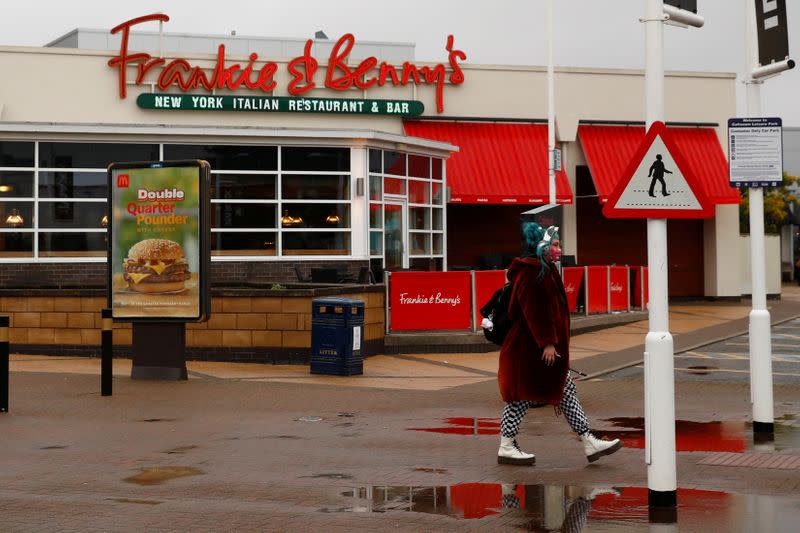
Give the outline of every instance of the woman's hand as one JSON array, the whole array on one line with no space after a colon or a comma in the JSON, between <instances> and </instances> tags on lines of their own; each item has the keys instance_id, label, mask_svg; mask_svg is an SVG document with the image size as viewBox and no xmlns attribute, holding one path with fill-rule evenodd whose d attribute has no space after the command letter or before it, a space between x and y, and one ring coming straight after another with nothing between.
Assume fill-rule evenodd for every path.
<instances>
[{"instance_id":1,"label":"woman's hand","mask_svg":"<svg viewBox=\"0 0 800 533\"><path fill-rule=\"evenodd\" d=\"M551 366L554 364L556 357L560 357L560 355L556 353L555 347L551 344L544 347L542 358L547 366Z\"/></svg>"}]
</instances>

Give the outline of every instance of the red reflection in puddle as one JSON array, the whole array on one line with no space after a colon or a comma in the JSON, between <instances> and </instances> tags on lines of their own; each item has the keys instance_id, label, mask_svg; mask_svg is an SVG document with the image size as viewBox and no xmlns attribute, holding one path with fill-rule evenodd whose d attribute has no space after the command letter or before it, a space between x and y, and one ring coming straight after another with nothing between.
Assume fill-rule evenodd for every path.
<instances>
[{"instance_id":1,"label":"red reflection in puddle","mask_svg":"<svg viewBox=\"0 0 800 533\"><path fill-rule=\"evenodd\" d=\"M648 518L648 487L623 487L620 494L600 494L593 500L589 518L599 520L646 522ZM725 492L677 488L678 512L693 510L701 510L705 513L712 515L718 510L725 510L731 507L730 503L731 495Z\"/></svg>"},{"instance_id":2,"label":"red reflection in puddle","mask_svg":"<svg viewBox=\"0 0 800 533\"><path fill-rule=\"evenodd\" d=\"M500 431L500 420L497 418L450 417L444 419L444 423L449 425L445 427L419 428L409 428L409 430L461 435L499 435Z\"/></svg>"},{"instance_id":3,"label":"red reflection in puddle","mask_svg":"<svg viewBox=\"0 0 800 533\"><path fill-rule=\"evenodd\" d=\"M710 452L723 451L740 453L746 451L747 447L745 431L745 424L741 422L700 422L676 420L676 451L685 452L706 451ZM594 432L599 436L611 439L617 438L621 439L626 447L641 449L645 448L644 422L642 417L627 418L619 417L606 419L617 427L632 428L624 430L598 430Z\"/></svg>"}]
</instances>

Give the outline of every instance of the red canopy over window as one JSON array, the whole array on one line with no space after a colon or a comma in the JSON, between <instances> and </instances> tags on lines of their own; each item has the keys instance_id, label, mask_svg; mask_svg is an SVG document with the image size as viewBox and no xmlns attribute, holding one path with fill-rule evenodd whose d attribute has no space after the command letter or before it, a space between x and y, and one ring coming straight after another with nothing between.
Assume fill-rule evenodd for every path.
<instances>
[{"instance_id":1,"label":"red canopy over window","mask_svg":"<svg viewBox=\"0 0 800 533\"><path fill-rule=\"evenodd\" d=\"M549 202L548 181L548 153L546 125L528 123L484 123L460 121L404 121L405 131L407 135L448 142L459 147L460 151L451 155L447 162L447 182L450 189L450 203L474 204L545 204ZM564 171L556 173L556 197L559 204L573 203L573 194Z\"/></svg>"}]
</instances>

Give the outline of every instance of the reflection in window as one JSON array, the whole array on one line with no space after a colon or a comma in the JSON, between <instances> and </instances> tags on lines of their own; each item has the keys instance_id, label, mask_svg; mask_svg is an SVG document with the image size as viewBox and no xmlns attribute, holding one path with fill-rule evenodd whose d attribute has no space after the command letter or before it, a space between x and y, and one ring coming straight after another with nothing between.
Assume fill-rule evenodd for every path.
<instances>
[{"instance_id":1,"label":"reflection in window","mask_svg":"<svg viewBox=\"0 0 800 533\"><path fill-rule=\"evenodd\" d=\"M103 228L103 218L107 210L107 202L76 202L59 201L55 202L39 202L39 228Z\"/></svg>"},{"instance_id":2,"label":"reflection in window","mask_svg":"<svg viewBox=\"0 0 800 533\"><path fill-rule=\"evenodd\" d=\"M208 161L212 170L223 170L276 171L278 167L277 146L248 145L240 146L218 145L164 145L164 160L199 159Z\"/></svg>"},{"instance_id":3,"label":"reflection in window","mask_svg":"<svg viewBox=\"0 0 800 533\"><path fill-rule=\"evenodd\" d=\"M439 208L432 208L432 230L443 230L443 209Z\"/></svg>"},{"instance_id":4,"label":"reflection in window","mask_svg":"<svg viewBox=\"0 0 800 533\"><path fill-rule=\"evenodd\" d=\"M382 173L382 151L374 149L369 149L369 173Z\"/></svg>"},{"instance_id":5,"label":"reflection in window","mask_svg":"<svg viewBox=\"0 0 800 533\"><path fill-rule=\"evenodd\" d=\"M282 170L308 171L329 171L350 172L350 148L300 147L288 147L284 146L281 152L281 164Z\"/></svg>"},{"instance_id":6,"label":"reflection in window","mask_svg":"<svg viewBox=\"0 0 800 533\"><path fill-rule=\"evenodd\" d=\"M425 204L430 203L430 196L429 192L430 182L423 181L408 180L408 199L410 203Z\"/></svg>"},{"instance_id":7,"label":"reflection in window","mask_svg":"<svg viewBox=\"0 0 800 533\"><path fill-rule=\"evenodd\" d=\"M276 228L276 214L277 206L273 204L245 203L215 203L211 205L213 211L212 228L224 228L228 229L243 228Z\"/></svg>"},{"instance_id":8,"label":"reflection in window","mask_svg":"<svg viewBox=\"0 0 800 533\"><path fill-rule=\"evenodd\" d=\"M438 158L432 158L432 178L436 180L441 180L443 176L443 160Z\"/></svg>"},{"instance_id":9,"label":"reflection in window","mask_svg":"<svg viewBox=\"0 0 800 533\"><path fill-rule=\"evenodd\" d=\"M58 172L42 171L39 175L39 196L43 198L91 198L106 199L107 193L107 173L62 171Z\"/></svg>"},{"instance_id":10,"label":"reflection in window","mask_svg":"<svg viewBox=\"0 0 800 533\"><path fill-rule=\"evenodd\" d=\"M408 157L408 177L430 178L430 157L410 154Z\"/></svg>"},{"instance_id":11,"label":"reflection in window","mask_svg":"<svg viewBox=\"0 0 800 533\"><path fill-rule=\"evenodd\" d=\"M411 245L411 249L410 251L411 255L426 255L430 254L430 233L410 233Z\"/></svg>"},{"instance_id":12,"label":"reflection in window","mask_svg":"<svg viewBox=\"0 0 800 533\"><path fill-rule=\"evenodd\" d=\"M244 233L226 232L212 232L211 235L210 247L212 256L250 256L265 255L272 256L276 255L276 242L277 234L274 232L248 232Z\"/></svg>"},{"instance_id":13,"label":"reflection in window","mask_svg":"<svg viewBox=\"0 0 800 533\"><path fill-rule=\"evenodd\" d=\"M57 142L39 142L39 166L45 168L105 169L111 162L150 161L157 161L159 157L158 145L152 144L81 143Z\"/></svg>"},{"instance_id":14,"label":"reflection in window","mask_svg":"<svg viewBox=\"0 0 800 533\"><path fill-rule=\"evenodd\" d=\"M34 184L34 172L0 171L0 198L30 198L34 196L33 192Z\"/></svg>"},{"instance_id":15,"label":"reflection in window","mask_svg":"<svg viewBox=\"0 0 800 533\"><path fill-rule=\"evenodd\" d=\"M0 141L0 167L34 167L34 162L35 146L34 142Z\"/></svg>"},{"instance_id":16,"label":"reflection in window","mask_svg":"<svg viewBox=\"0 0 800 533\"><path fill-rule=\"evenodd\" d=\"M433 242L433 246L432 255L443 255L443 234L432 234Z\"/></svg>"},{"instance_id":17,"label":"reflection in window","mask_svg":"<svg viewBox=\"0 0 800 533\"><path fill-rule=\"evenodd\" d=\"M40 232L38 236L39 255L42 257L73 257L77 256L84 257L101 257L107 254L106 232L84 233L58 233Z\"/></svg>"},{"instance_id":18,"label":"reflection in window","mask_svg":"<svg viewBox=\"0 0 800 533\"><path fill-rule=\"evenodd\" d=\"M33 228L33 202L6 202L0 202L0 228Z\"/></svg>"},{"instance_id":19,"label":"reflection in window","mask_svg":"<svg viewBox=\"0 0 800 533\"><path fill-rule=\"evenodd\" d=\"M350 228L350 204L320 204L298 203L284 203L282 207L283 211L280 218L281 226L285 228Z\"/></svg>"},{"instance_id":20,"label":"reflection in window","mask_svg":"<svg viewBox=\"0 0 800 533\"><path fill-rule=\"evenodd\" d=\"M432 185L432 190L433 202L431 203L438 205L442 205L443 201L443 194L442 196L443 189L442 184L433 182Z\"/></svg>"},{"instance_id":21,"label":"reflection in window","mask_svg":"<svg viewBox=\"0 0 800 533\"><path fill-rule=\"evenodd\" d=\"M371 228L377 228L379 229L383 227L382 207L380 204L370 203L369 214L370 219L369 226Z\"/></svg>"},{"instance_id":22,"label":"reflection in window","mask_svg":"<svg viewBox=\"0 0 800 533\"><path fill-rule=\"evenodd\" d=\"M350 254L350 232L282 232L283 255L346 255Z\"/></svg>"},{"instance_id":23,"label":"reflection in window","mask_svg":"<svg viewBox=\"0 0 800 533\"><path fill-rule=\"evenodd\" d=\"M0 257L6 258L29 257L33 257L33 233L22 233L11 232L7 233L0 233Z\"/></svg>"},{"instance_id":24,"label":"reflection in window","mask_svg":"<svg viewBox=\"0 0 800 533\"><path fill-rule=\"evenodd\" d=\"M384 178L384 193L387 194L401 195L405 195L406 189L406 180L402 179L394 178Z\"/></svg>"},{"instance_id":25,"label":"reflection in window","mask_svg":"<svg viewBox=\"0 0 800 533\"><path fill-rule=\"evenodd\" d=\"M416 230L426 230L430 229L430 208L426 207L409 207L409 229Z\"/></svg>"},{"instance_id":26,"label":"reflection in window","mask_svg":"<svg viewBox=\"0 0 800 533\"><path fill-rule=\"evenodd\" d=\"M256 175L246 174L215 174L211 175L211 198L216 199L276 199L276 176L271 174L266 175L260 174Z\"/></svg>"},{"instance_id":27,"label":"reflection in window","mask_svg":"<svg viewBox=\"0 0 800 533\"><path fill-rule=\"evenodd\" d=\"M402 176L406 176L406 154L398 152L384 151L384 173L389 174Z\"/></svg>"},{"instance_id":28,"label":"reflection in window","mask_svg":"<svg viewBox=\"0 0 800 533\"><path fill-rule=\"evenodd\" d=\"M380 176L370 176L369 181L369 199L375 201L380 201L382 198L382 180Z\"/></svg>"},{"instance_id":29,"label":"reflection in window","mask_svg":"<svg viewBox=\"0 0 800 533\"><path fill-rule=\"evenodd\" d=\"M370 232L370 255L381 255L383 252L383 236L381 232Z\"/></svg>"},{"instance_id":30,"label":"reflection in window","mask_svg":"<svg viewBox=\"0 0 800 533\"><path fill-rule=\"evenodd\" d=\"M307 176L299 175L283 175L281 193L283 199L336 199L349 200L350 196L350 180L348 175L311 175Z\"/></svg>"}]
</instances>

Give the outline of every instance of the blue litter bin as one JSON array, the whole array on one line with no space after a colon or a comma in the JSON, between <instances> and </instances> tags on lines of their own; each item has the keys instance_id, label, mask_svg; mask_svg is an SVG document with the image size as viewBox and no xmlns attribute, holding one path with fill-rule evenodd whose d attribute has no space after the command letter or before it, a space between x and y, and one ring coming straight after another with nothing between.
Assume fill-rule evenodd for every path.
<instances>
[{"instance_id":1,"label":"blue litter bin","mask_svg":"<svg viewBox=\"0 0 800 533\"><path fill-rule=\"evenodd\" d=\"M364 303L359 300L343 298L318 298L312 300L312 352L309 371L313 374L344 375L363 375L363 358L362 354L364 317Z\"/></svg>"}]
</instances>

